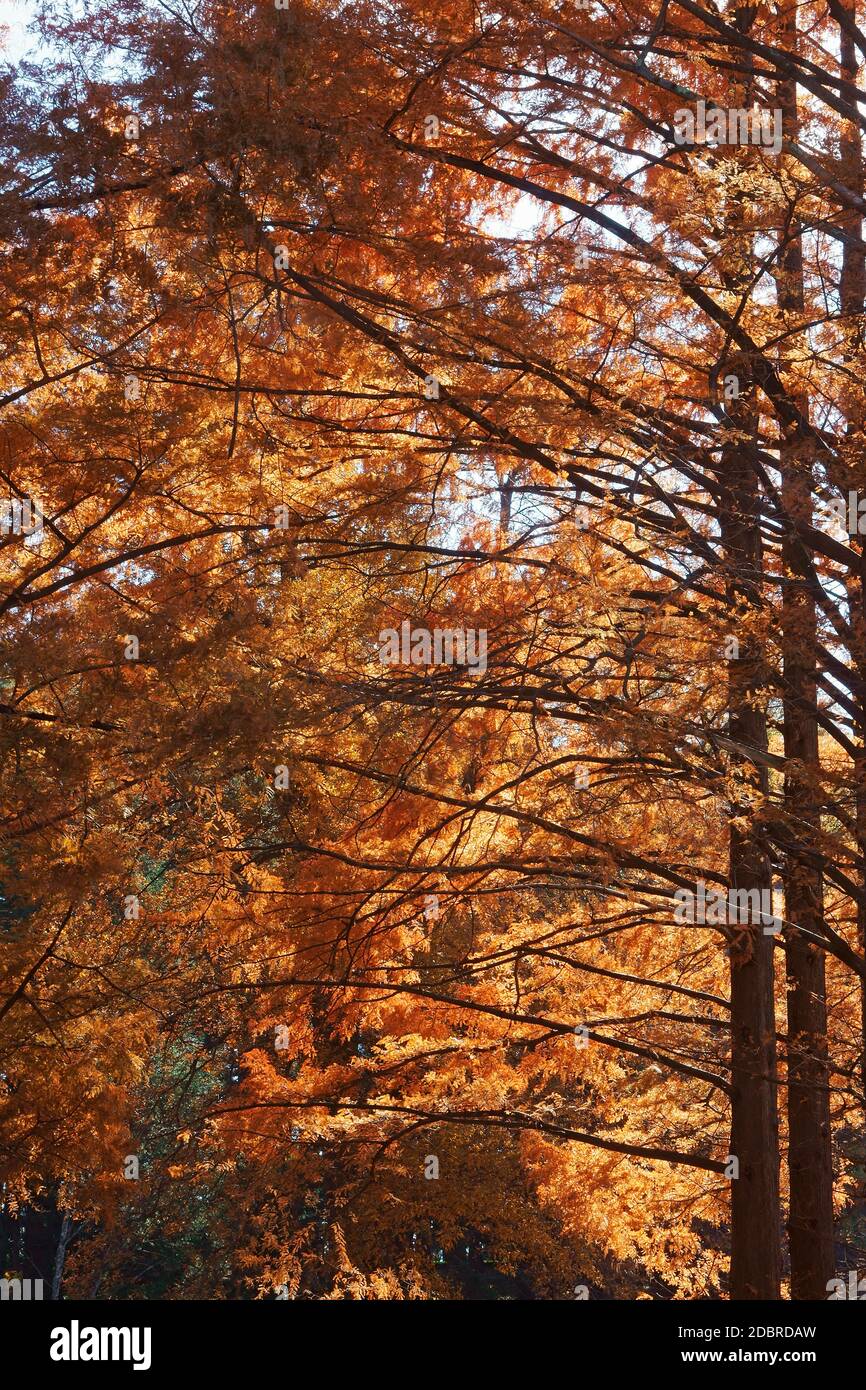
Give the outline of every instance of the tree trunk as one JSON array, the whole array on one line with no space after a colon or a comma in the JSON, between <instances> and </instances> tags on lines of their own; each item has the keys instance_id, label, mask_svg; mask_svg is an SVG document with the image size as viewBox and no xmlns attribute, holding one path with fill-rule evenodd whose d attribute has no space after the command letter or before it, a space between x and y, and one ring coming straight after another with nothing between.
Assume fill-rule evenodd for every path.
<instances>
[{"instance_id":1,"label":"tree trunk","mask_svg":"<svg viewBox=\"0 0 866 1390\"><path fill-rule=\"evenodd\" d=\"M68 1214L64 1212L62 1220L57 1244L51 1283L51 1301L59 1301L62 1283L66 1254L72 1233L72 1223Z\"/></svg>"},{"instance_id":2,"label":"tree trunk","mask_svg":"<svg viewBox=\"0 0 866 1390\"><path fill-rule=\"evenodd\" d=\"M824 1299L834 1271L832 1154L830 1120L824 951L802 935L804 931L820 938L824 934L823 875L804 853L815 846L820 827L817 685L818 636L816 602L801 576L806 556L792 523L813 523L812 454L800 431L790 430L781 454L781 498L788 523L783 544L782 634L785 772L784 801L790 848L785 869L787 1014L787 1103L790 1206L788 1225L792 1299ZM789 227L776 278L779 309L800 319L805 311L801 227L795 222ZM798 137L796 83L789 80L780 84L778 95L785 131L792 140ZM782 33L793 51L796 47L796 9L788 3L779 10ZM799 399L800 411L807 417L808 401Z\"/></svg>"},{"instance_id":3,"label":"tree trunk","mask_svg":"<svg viewBox=\"0 0 866 1390\"><path fill-rule=\"evenodd\" d=\"M866 265L860 240L863 228L861 214L853 209L842 209L839 218L840 229L851 236L844 240L840 292L845 361L855 363L859 358L859 316L863 314L866 297ZM852 545L860 548L859 575L853 576L849 589L853 635L852 654L860 679L866 682L866 551L860 537L852 537ZM845 186L858 197L863 195L862 160L862 139L859 125L853 120L843 124L840 140L840 173ZM859 754L855 768L856 802L856 827L859 855L866 860L866 711L860 703ZM856 84L858 68L856 47L842 23L839 28L841 75ZM846 418L847 433L863 444L863 422L859 405L853 396L839 402ZM866 979L861 979L861 1079L866 1109ZM857 906L860 947L866 952L866 906L861 901ZM839 480L845 492L849 487L864 493L862 463L857 469L857 475ZM856 23L856 7L852 0L831 4L831 12L840 11ZM866 887L866 868L860 874L861 886Z\"/></svg>"},{"instance_id":4,"label":"tree trunk","mask_svg":"<svg viewBox=\"0 0 866 1390\"><path fill-rule=\"evenodd\" d=\"M779 1149L774 994L774 937L765 933L759 919L729 925L731 1028L731 1156L737 1161L732 1173L730 1298L736 1300L779 1299L781 1279L781 1229L779 1195ZM760 645L748 632L744 621L761 603L763 553L759 523L760 492L753 462L757 416L751 363L736 364L741 396L728 409L737 433L722 451L720 485L720 524L727 565L728 601L739 649L728 665L728 727L732 740L760 752L767 747L765 665ZM754 827L755 809L764 803L768 790L766 766L742 759L737 769L739 784L730 832L729 879L732 890L771 890L770 866ZM741 248L739 267L730 265L723 275L728 287L742 293L754 272L753 232L743 218L743 206L734 197L725 211L725 225ZM732 88L732 101L747 107L755 96L750 80ZM735 11L735 24L747 33L756 12L744 6Z\"/></svg>"},{"instance_id":5,"label":"tree trunk","mask_svg":"<svg viewBox=\"0 0 866 1390\"><path fill-rule=\"evenodd\" d=\"M731 1252L730 1295L732 1299L779 1299L781 1270L777 1088L775 1045L773 936L765 934L760 920L729 926L732 1063L731 1133L730 1152L737 1162L731 1186ZM740 656L729 663L729 732L734 740L759 749L766 745L766 722L760 691L762 661L741 639ZM725 525L726 545L731 562L741 569L760 564L760 544L751 508L744 510L754 492L754 473L741 451L731 452L726 465L740 477L727 476L734 508ZM732 889L769 889L771 880L768 862L752 834L732 823L730 837L730 882ZM740 770L743 803L766 794L766 772L744 764ZM746 803L736 809L746 813Z\"/></svg>"},{"instance_id":6,"label":"tree trunk","mask_svg":"<svg viewBox=\"0 0 866 1390\"><path fill-rule=\"evenodd\" d=\"M797 1299L824 1299L834 1271L832 1155L830 1121L824 950L802 934L823 935L823 887L821 870L807 863L802 851L817 839L820 815L817 795L818 731L814 709L817 632L814 601L788 579L783 600L785 808L793 843L786 866L785 900L788 925L785 929L787 989L788 1155L790 1194L789 1231L792 1298ZM788 516L811 514L811 495L801 476L785 478L782 495ZM789 550L800 542L789 536L783 546L783 559L790 560Z\"/></svg>"},{"instance_id":7,"label":"tree trunk","mask_svg":"<svg viewBox=\"0 0 866 1390\"><path fill-rule=\"evenodd\" d=\"M774 936L764 932L761 920L729 924L732 1086L730 1155L736 1160L731 1189L731 1252L730 1295L732 1299L779 1299L781 1275L781 1243L779 1190L779 1149L774 997ZM738 651L728 664L728 730L733 741L760 751L767 746L763 659L759 646L745 632L743 622L757 598L761 579L762 549L756 514L759 500L755 471L740 441L725 449L722 460L721 493L721 529L729 569L728 596ZM741 827L768 794L767 770L744 759L738 766L729 847L729 874L731 889L767 891L771 888L770 866L752 826ZM749 426L751 403L740 402L737 423L741 431Z\"/></svg>"}]
</instances>

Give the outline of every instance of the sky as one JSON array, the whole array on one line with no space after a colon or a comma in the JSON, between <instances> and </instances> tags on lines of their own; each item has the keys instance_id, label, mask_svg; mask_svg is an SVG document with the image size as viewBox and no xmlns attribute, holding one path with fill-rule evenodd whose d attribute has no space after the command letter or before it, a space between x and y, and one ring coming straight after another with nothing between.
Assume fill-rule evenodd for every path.
<instances>
[{"instance_id":1,"label":"sky","mask_svg":"<svg viewBox=\"0 0 866 1390\"><path fill-rule=\"evenodd\" d=\"M26 33L26 25L29 16L35 13L36 7L34 0L0 0L0 61L18 61L25 52L29 42ZM7 32L2 34L4 27Z\"/></svg>"}]
</instances>

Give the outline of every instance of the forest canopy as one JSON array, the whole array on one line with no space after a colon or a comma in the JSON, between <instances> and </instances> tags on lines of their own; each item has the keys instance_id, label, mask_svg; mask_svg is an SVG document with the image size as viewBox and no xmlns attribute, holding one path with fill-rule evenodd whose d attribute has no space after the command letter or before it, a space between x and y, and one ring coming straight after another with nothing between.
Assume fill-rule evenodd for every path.
<instances>
[{"instance_id":1,"label":"forest canopy","mask_svg":"<svg viewBox=\"0 0 866 1390\"><path fill-rule=\"evenodd\" d=\"M55 1299L825 1299L863 1263L866 880L866 276L862 6L848 0L739 4L718 0L264 0L35 4L35 43L0 68L0 818L0 1276L43 1278Z\"/></svg>"}]
</instances>

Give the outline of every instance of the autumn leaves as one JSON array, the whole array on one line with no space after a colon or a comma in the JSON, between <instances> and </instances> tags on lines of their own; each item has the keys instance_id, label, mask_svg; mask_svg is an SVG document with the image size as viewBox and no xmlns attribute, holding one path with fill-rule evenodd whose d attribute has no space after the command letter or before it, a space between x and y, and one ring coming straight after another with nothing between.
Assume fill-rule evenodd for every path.
<instances>
[{"instance_id":1,"label":"autumn leaves","mask_svg":"<svg viewBox=\"0 0 866 1390\"><path fill-rule=\"evenodd\" d=\"M861 1106L864 855L863 572L856 499L862 490L859 189L832 162L862 118L837 64L834 20L794 33L777 16L729 17L674 4L637 18L620 5L564 20L555 5L325 13L294 3L247 13L214 6L203 32L181 20L104 11L45 74L43 93L10 88L4 119L17 155L2 198L4 279L20 311L2 319L10 377L1 468L12 499L40 498L41 541L28 547L12 500L0 547L7 627L3 648L4 830L3 1179L17 1200L87 1217L70 1259L70 1288L168 1294L335 1297L348 1287L437 1297L465 1289L464 1242L553 1298L590 1286L624 1297L824 1297L837 1271L833 1208L853 1212ZM71 82L109 39L134 55L135 80ZM707 91L703 131L667 140L685 91ZM271 83L264 57L283 51L290 18L294 70ZM795 101L817 147L781 144ZM116 134L135 87L137 139ZM829 496L843 527L819 525L818 498Z\"/></svg>"}]
</instances>

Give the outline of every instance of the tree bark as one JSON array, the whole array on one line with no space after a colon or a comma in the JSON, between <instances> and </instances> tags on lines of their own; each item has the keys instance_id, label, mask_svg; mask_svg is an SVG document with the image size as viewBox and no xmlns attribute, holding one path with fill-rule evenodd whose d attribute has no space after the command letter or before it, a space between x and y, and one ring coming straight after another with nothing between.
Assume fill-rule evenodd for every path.
<instances>
[{"instance_id":1,"label":"tree bark","mask_svg":"<svg viewBox=\"0 0 866 1390\"><path fill-rule=\"evenodd\" d=\"M789 430L781 455L781 498L787 522L783 545L782 631L785 774L784 801L790 847L785 868L786 927L784 933L787 988L787 1095L791 1295L793 1299L824 1299L834 1273L832 1153L830 1120L825 963L824 951L802 935L824 936L823 875L803 851L814 847L820 831L820 772L817 696L818 629L815 599L798 575L803 573L803 546L792 523L813 524L812 453L800 431ZM801 228L793 219L786 235L775 280L780 310L802 320L805 306ZM792 139L798 139L797 84L790 80L780 83L778 94L785 132ZM778 9L783 39L796 51L796 8L787 2ZM798 400L799 409L808 419L808 400Z\"/></svg>"},{"instance_id":2,"label":"tree bark","mask_svg":"<svg viewBox=\"0 0 866 1390\"><path fill-rule=\"evenodd\" d=\"M72 1234L72 1223L68 1214L64 1213L62 1219L56 1250L52 1275L51 1296L51 1301L59 1301L66 1255Z\"/></svg>"},{"instance_id":3,"label":"tree bark","mask_svg":"<svg viewBox=\"0 0 866 1390\"><path fill-rule=\"evenodd\" d=\"M840 294L845 362L857 363L860 350L859 316L863 315L866 296L866 263L860 240L863 231L862 217L855 209L841 209L838 220L841 232L851 234L843 240L843 249ZM853 633L852 654L861 681L866 682L866 551L860 537L852 537L852 545L860 548L859 574L853 575L848 589ZM840 173L845 186L860 197L863 192L861 131L856 119L843 124L840 140ZM859 755L855 764L856 827L858 850L862 860L866 860L866 709L861 698L861 716L859 722ZM840 69L843 78L856 83L858 68L856 47L844 24L839 21ZM854 393L840 401L846 420L846 435L863 446L863 415ZM866 1111L866 980L861 979L861 1077ZM863 467L859 462L855 474L838 480L845 493L849 487L863 492ZM830 8L856 23L856 7L852 0L836 0ZM860 947L866 952L866 906L861 901L857 906ZM861 885L866 887L865 867L860 874Z\"/></svg>"},{"instance_id":4,"label":"tree bark","mask_svg":"<svg viewBox=\"0 0 866 1390\"><path fill-rule=\"evenodd\" d=\"M731 1250L730 1295L731 1299L779 1299L781 1276L781 1244L779 1191L779 1150L774 1002L774 939L758 920L729 926L732 1084L730 1154L738 1161L731 1184ZM738 572L749 589L760 572L761 548L755 518L757 491L752 466L739 447L727 451L725 489L728 496L723 535L732 571ZM766 719L761 691L763 662L759 651L741 637L739 656L728 663L729 733L734 740L759 749L766 747ZM753 832L732 822L730 834L730 882L732 889L769 890L771 879L768 862ZM742 804L735 808L736 819L747 816L749 803L767 795L767 771L743 764L739 769ZM743 597L742 587L733 581L731 598Z\"/></svg>"}]
</instances>

